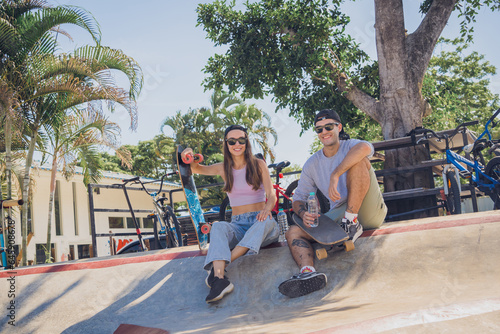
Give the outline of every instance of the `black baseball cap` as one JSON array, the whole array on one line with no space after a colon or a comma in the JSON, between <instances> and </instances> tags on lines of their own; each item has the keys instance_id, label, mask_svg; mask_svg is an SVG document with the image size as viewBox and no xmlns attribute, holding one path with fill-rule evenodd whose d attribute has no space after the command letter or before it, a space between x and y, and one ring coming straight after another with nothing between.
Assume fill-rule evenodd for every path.
<instances>
[{"instance_id":1,"label":"black baseball cap","mask_svg":"<svg viewBox=\"0 0 500 334\"><path fill-rule=\"evenodd\" d=\"M232 125L227 128L226 128L225 132L224 137L227 137L227 135L230 131L235 130L240 130L246 133L247 135L247 129L244 127L240 125Z\"/></svg>"},{"instance_id":2,"label":"black baseball cap","mask_svg":"<svg viewBox=\"0 0 500 334\"><path fill-rule=\"evenodd\" d=\"M326 109L319 111L316 115L314 121L314 125L319 121L325 119L332 119L339 122L339 123L343 123L342 122L338 114L334 110L330 109Z\"/></svg>"}]
</instances>

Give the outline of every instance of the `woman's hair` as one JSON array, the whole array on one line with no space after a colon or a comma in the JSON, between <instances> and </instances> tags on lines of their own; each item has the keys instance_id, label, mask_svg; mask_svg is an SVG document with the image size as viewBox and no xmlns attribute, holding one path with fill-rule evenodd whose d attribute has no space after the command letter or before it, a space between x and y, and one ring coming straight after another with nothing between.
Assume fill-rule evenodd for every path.
<instances>
[{"instance_id":1,"label":"woman's hair","mask_svg":"<svg viewBox=\"0 0 500 334\"><path fill-rule=\"evenodd\" d=\"M223 165L224 167L225 185L222 191L231 192L234 182L232 170L234 166L234 162L226 141L228 133L233 130L240 130L244 132L247 139L247 142L245 146L244 157L246 164L246 183L252 186L253 190L257 190L261 187L262 179L258 159L253 155L250 143L248 139L247 129L239 125L232 125L225 130L223 146L224 156L224 161Z\"/></svg>"}]
</instances>

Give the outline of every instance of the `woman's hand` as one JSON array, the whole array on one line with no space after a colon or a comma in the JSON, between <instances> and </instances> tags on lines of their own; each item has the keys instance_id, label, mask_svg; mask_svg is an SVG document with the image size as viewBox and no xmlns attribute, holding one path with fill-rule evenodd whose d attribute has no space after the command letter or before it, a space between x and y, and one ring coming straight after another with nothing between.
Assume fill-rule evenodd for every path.
<instances>
[{"instance_id":1,"label":"woman's hand","mask_svg":"<svg viewBox=\"0 0 500 334\"><path fill-rule=\"evenodd\" d=\"M181 153L181 158L184 162L185 161L187 156L192 155L194 154L192 149L188 147L189 148L185 148Z\"/></svg>"},{"instance_id":2,"label":"woman's hand","mask_svg":"<svg viewBox=\"0 0 500 334\"><path fill-rule=\"evenodd\" d=\"M271 210L266 209L262 209L258 214L256 218L258 219L256 220L261 222L265 220L269 217L272 218L271 211Z\"/></svg>"}]
</instances>

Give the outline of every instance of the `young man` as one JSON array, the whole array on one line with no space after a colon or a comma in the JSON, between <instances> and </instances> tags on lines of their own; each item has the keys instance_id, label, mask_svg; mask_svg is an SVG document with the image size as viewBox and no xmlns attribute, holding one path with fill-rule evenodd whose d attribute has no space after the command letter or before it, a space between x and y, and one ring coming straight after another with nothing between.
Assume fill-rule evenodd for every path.
<instances>
[{"instance_id":1,"label":"young man","mask_svg":"<svg viewBox=\"0 0 500 334\"><path fill-rule=\"evenodd\" d=\"M304 165L299 182L293 197L293 211L300 216L306 225L311 225L315 218L307 211L306 204L307 198L310 192L317 192L318 189L330 199L330 210L326 215L341 225L349 235L353 242L362 234L363 228L367 229L378 228L384 221L387 211L374 171L369 161L374 152L373 146L368 142L354 139L344 140L339 139L339 135L342 131L342 124L339 116L334 110L324 109L317 114L314 121L315 129L322 144L323 148L311 156ZM325 274L316 272L314 265L314 252L310 243L312 238L297 226L292 225L286 235L290 251L300 270L299 274L282 283L278 289L281 293L290 297L298 297L320 289L326 285L327 279Z\"/></svg>"}]
</instances>

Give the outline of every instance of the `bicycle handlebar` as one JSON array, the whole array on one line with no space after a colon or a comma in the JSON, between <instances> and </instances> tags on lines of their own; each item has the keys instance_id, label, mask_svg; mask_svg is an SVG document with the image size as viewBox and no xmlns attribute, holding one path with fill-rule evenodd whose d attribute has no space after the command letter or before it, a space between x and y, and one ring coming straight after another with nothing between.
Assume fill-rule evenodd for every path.
<instances>
[{"instance_id":1,"label":"bicycle handlebar","mask_svg":"<svg viewBox=\"0 0 500 334\"><path fill-rule=\"evenodd\" d=\"M497 122L494 122L494 120L498 115L500 112L500 107L492 116L491 118L487 121L492 122L492 128L496 126Z\"/></svg>"},{"instance_id":2,"label":"bicycle handlebar","mask_svg":"<svg viewBox=\"0 0 500 334\"><path fill-rule=\"evenodd\" d=\"M131 182L140 181L140 177L133 177L135 178L127 179L123 179L122 181L124 185Z\"/></svg>"},{"instance_id":3,"label":"bicycle handlebar","mask_svg":"<svg viewBox=\"0 0 500 334\"><path fill-rule=\"evenodd\" d=\"M418 144L421 140L428 139L434 137L438 139L442 139L446 140L451 137L453 137L460 132L463 127L464 131L468 125L469 126L475 125L479 123L476 119L475 121L471 121L462 123L455 128L451 133L452 134L438 134L434 131L430 129L425 128L421 128L421 127L413 129L408 135L413 137L414 135L423 134L423 138L421 138L415 143ZM429 132L433 136L428 136Z\"/></svg>"},{"instance_id":4,"label":"bicycle handlebar","mask_svg":"<svg viewBox=\"0 0 500 334\"><path fill-rule=\"evenodd\" d=\"M139 177L135 177L130 179L126 179L122 180L124 187L127 183L134 182L134 184L135 184L139 183L142 187L145 192L149 195L151 195L151 194L144 185L149 183L160 182L160 187L157 193L161 193L164 182L164 178L168 176L174 175L179 173L176 170L175 172L167 173L162 176L160 180L156 180L145 182L141 181Z\"/></svg>"}]
</instances>

